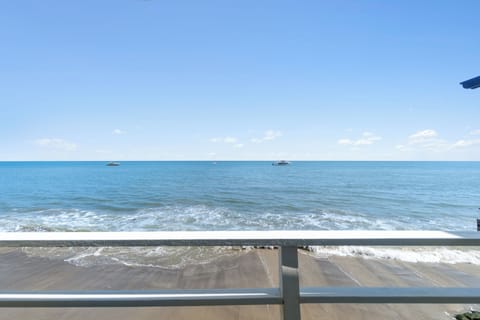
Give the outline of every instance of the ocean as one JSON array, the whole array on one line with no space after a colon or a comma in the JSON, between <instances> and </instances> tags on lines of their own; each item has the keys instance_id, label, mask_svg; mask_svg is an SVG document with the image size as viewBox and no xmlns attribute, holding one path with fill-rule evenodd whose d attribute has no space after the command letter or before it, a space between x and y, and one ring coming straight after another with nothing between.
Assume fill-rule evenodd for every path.
<instances>
[{"instance_id":1,"label":"ocean","mask_svg":"<svg viewBox=\"0 0 480 320\"><path fill-rule=\"evenodd\" d=\"M106 166L106 162L0 162L0 231L151 231L208 230L434 230L476 231L476 218L480 216L480 162L388 162L322 161L316 162L298 161L286 166L272 166L271 162L261 161L232 162L228 161L183 161L135 162L123 162L117 167ZM311 248L316 254L361 255L370 257L438 262L443 259L458 262L480 263L480 256L451 249L431 249L427 254L423 251L394 249L342 248ZM66 260L83 262L112 256L106 248L60 254L58 249L44 249L49 255L60 256ZM148 264L159 257L176 256L175 261L185 261L191 252L168 248L150 249L136 253L150 256ZM132 259L113 257L127 264L136 264L139 258L136 254Z\"/></svg>"}]
</instances>

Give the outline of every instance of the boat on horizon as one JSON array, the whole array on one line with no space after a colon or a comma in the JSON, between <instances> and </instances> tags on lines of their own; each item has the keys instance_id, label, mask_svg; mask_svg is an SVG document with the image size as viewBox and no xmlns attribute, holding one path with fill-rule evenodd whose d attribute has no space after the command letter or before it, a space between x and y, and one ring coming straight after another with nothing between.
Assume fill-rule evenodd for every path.
<instances>
[{"instance_id":1,"label":"boat on horizon","mask_svg":"<svg viewBox=\"0 0 480 320\"><path fill-rule=\"evenodd\" d=\"M105 165L107 166L119 166L120 164L116 162L110 162Z\"/></svg>"},{"instance_id":2,"label":"boat on horizon","mask_svg":"<svg viewBox=\"0 0 480 320\"><path fill-rule=\"evenodd\" d=\"M289 165L290 163L289 161L283 160L278 160L280 161L276 161L271 164L275 166L280 166Z\"/></svg>"}]
</instances>

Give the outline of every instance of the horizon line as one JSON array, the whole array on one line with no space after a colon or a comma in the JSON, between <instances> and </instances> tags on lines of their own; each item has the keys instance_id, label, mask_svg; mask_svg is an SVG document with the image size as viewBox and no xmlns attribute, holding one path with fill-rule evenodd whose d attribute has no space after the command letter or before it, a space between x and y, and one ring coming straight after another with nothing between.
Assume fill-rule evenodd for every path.
<instances>
[{"instance_id":1,"label":"horizon line","mask_svg":"<svg viewBox=\"0 0 480 320\"><path fill-rule=\"evenodd\" d=\"M277 161L279 160L231 160L225 159L215 160L211 160L187 159L177 160L179 159L175 160L0 160L0 163L13 162L113 162L178 162L268 162ZM287 160L293 162L480 162L480 160L317 160L308 160L305 159L301 160Z\"/></svg>"}]
</instances>

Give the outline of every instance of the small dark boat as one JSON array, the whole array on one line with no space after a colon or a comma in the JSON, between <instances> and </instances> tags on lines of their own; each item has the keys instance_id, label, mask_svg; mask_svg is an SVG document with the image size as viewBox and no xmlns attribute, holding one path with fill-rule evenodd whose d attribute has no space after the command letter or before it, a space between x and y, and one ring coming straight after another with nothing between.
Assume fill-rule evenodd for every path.
<instances>
[{"instance_id":1,"label":"small dark boat","mask_svg":"<svg viewBox=\"0 0 480 320\"><path fill-rule=\"evenodd\" d=\"M272 165L276 166L280 166L289 165L290 163L290 162L285 160L281 160L279 161L273 162Z\"/></svg>"},{"instance_id":2,"label":"small dark boat","mask_svg":"<svg viewBox=\"0 0 480 320\"><path fill-rule=\"evenodd\" d=\"M110 162L105 165L107 166L119 166L120 164L116 162Z\"/></svg>"}]
</instances>

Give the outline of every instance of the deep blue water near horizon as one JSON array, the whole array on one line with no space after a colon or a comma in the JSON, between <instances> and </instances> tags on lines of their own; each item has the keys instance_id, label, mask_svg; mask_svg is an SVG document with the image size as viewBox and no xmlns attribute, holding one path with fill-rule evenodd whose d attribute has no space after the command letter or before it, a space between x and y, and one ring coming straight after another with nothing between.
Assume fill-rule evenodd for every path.
<instances>
[{"instance_id":1,"label":"deep blue water near horizon","mask_svg":"<svg viewBox=\"0 0 480 320\"><path fill-rule=\"evenodd\" d=\"M0 162L0 231L155 231L178 230L248 230L291 229L308 230L369 229L395 230L410 229L435 230L476 230L476 219L480 214L480 162L391 162L321 161L317 162L299 161L287 166L272 166L271 162L259 161L195 161L123 162L117 167L110 167L98 162Z\"/></svg>"}]
</instances>

